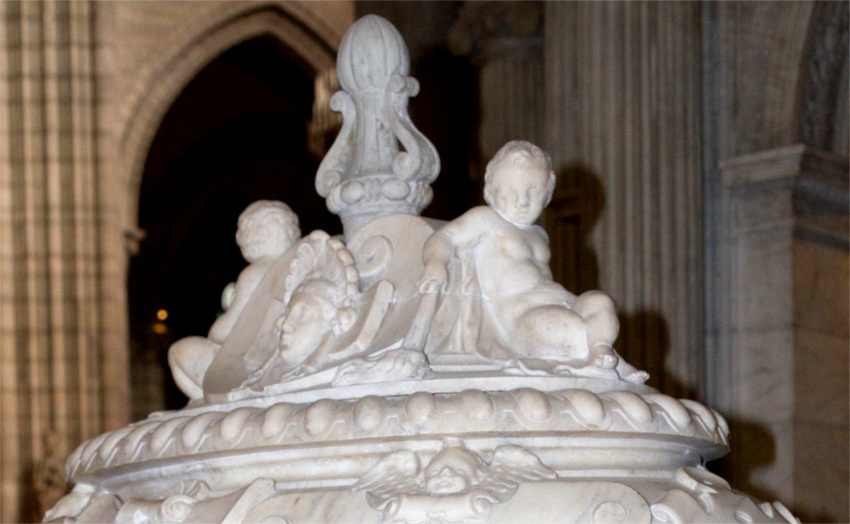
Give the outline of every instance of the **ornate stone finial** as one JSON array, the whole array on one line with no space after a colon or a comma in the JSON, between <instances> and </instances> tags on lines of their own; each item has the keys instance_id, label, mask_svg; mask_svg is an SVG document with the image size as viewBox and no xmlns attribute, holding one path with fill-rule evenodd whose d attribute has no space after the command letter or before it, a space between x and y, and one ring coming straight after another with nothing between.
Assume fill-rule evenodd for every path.
<instances>
[{"instance_id":1,"label":"ornate stone finial","mask_svg":"<svg viewBox=\"0 0 850 524\"><path fill-rule=\"evenodd\" d=\"M438 175L440 167L439 157L433 145L412 123L407 112L408 98L418 94L419 83L409 75L409 59L407 47L397 29L385 19L374 15L369 15L360 19L347 31L341 43L337 63L338 78L343 89L331 98L330 107L343 115L344 123L339 135L319 167L316 179L316 188L319 194L327 199L328 208L341 217L347 239L372 219L394 213L419 214L430 202L433 195L429 185Z\"/></svg>"}]
</instances>

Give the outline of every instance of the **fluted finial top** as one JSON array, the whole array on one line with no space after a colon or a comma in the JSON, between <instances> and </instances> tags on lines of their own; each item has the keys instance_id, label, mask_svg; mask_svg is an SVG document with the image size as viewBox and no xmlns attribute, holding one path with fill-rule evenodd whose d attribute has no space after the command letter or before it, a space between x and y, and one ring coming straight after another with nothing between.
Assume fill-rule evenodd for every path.
<instances>
[{"instance_id":1,"label":"fluted finial top","mask_svg":"<svg viewBox=\"0 0 850 524\"><path fill-rule=\"evenodd\" d=\"M326 197L328 208L342 218L346 240L369 221L382 216L399 213L418 215L432 199L430 184L438 175L440 167L439 157L433 145L411 122L407 109L408 99L418 93L419 83L409 76L410 63L407 47L397 29L388 21L378 16L368 15L357 21L343 37L337 61L338 78L343 89L330 98L331 109L342 113L344 122L339 135L320 165L316 179L316 188L319 194Z\"/></svg>"},{"instance_id":2,"label":"fluted finial top","mask_svg":"<svg viewBox=\"0 0 850 524\"><path fill-rule=\"evenodd\" d=\"M371 87L380 88L387 86L394 75L408 76L410 67L408 49L400 33L390 22L376 15L367 15L359 20L347 31L342 40L337 59L337 70L341 87L346 91L351 92Z\"/></svg>"}]
</instances>

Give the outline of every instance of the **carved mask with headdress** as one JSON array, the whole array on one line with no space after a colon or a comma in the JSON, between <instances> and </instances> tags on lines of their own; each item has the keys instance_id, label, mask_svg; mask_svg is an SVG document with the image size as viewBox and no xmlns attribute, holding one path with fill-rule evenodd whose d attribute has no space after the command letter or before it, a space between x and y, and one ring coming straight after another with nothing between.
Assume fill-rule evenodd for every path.
<instances>
[{"instance_id":1,"label":"carved mask with headdress","mask_svg":"<svg viewBox=\"0 0 850 524\"><path fill-rule=\"evenodd\" d=\"M279 337L279 355L286 368L293 368L309 361L315 364L333 338L345 332L352 324L356 315L354 303L358 293L358 278L351 255L339 240L313 233L297 247L297 255L290 265L285 285L286 310L274 324Z\"/></svg>"}]
</instances>

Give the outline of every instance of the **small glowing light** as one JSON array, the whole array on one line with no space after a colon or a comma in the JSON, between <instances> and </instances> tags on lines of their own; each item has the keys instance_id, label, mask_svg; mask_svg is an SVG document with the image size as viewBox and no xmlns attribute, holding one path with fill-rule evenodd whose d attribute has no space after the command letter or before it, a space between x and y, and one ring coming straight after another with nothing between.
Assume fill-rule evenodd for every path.
<instances>
[{"instance_id":1,"label":"small glowing light","mask_svg":"<svg viewBox=\"0 0 850 524\"><path fill-rule=\"evenodd\" d=\"M165 321L168 317L168 311L164 309L159 309L156 314L157 319L161 321Z\"/></svg>"},{"instance_id":2,"label":"small glowing light","mask_svg":"<svg viewBox=\"0 0 850 524\"><path fill-rule=\"evenodd\" d=\"M167 326L164 324L159 322L155 322L152 327L154 332L154 333L159 334L161 335L166 333L168 330Z\"/></svg>"}]
</instances>

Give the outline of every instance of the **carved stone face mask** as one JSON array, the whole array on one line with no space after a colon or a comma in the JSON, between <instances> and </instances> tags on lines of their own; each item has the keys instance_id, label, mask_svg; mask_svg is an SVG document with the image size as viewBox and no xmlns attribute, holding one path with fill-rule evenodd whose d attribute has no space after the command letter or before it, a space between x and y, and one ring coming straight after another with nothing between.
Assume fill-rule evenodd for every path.
<instances>
[{"instance_id":1,"label":"carved stone face mask","mask_svg":"<svg viewBox=\"0 0 850 524\"><path fill-rule=\"evenodd\" d=\"M316 294L303 292L299 292L294 294L287 310L285 318L281 325L280 346L280 354L283 361L289 366L299 365L312 355L319 347L332 328L332 323L336 313L336 309L330 301Z\"/></svg>"}]
</instances>

